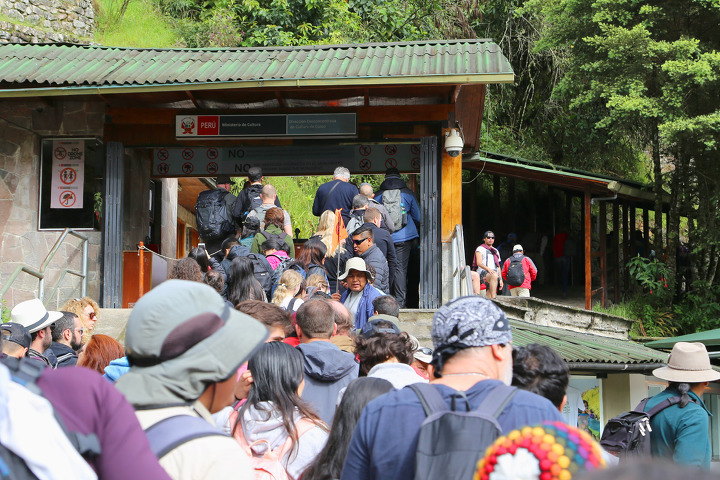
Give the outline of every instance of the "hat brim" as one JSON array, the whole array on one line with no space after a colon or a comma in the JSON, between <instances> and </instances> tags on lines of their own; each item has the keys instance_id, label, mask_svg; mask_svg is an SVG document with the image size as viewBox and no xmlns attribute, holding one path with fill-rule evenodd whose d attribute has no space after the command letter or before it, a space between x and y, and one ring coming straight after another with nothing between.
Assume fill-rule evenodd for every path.
<instances>
[{"instance_id":1,"label":"hat brim","mask_svg":"<svg viewBox=\"0 0 720 480\"><path fill-rule=\"evenodd\" d=\"M432 356L430 355L424 354L420 352L416 352L412 355L415 359L424 363L428 363L428 364L432 362Z\"/></svg>"},{"instance_id":2,"label":"hat brim","mask_svg":"<svg viewBox=\"0 0 720 480\"><path fill-rule=\"evenodd\" d=\"M32 330L28 329L30 333L34 333L47 327L51 325L64 316L62 313L57 311L48 311L48 318L42 323L38 326L34 327Z\"/></svg>"},{"instance_id":3,"label":"hat brim","mask_svg":"<svg viewBox=\"0 0 720 480\"><path fill-rule=\"evenodd\" d=\"M373 280L373 276L372 275L368 270L364 270L355 268L350 268L340 276L337 278L340 280L345 280L349 274L350 270L354 270L356 271L365 273L369 280L371 281Z\"/></svg>"},{"instance_id":4,"label":"hat brim","mask_svg":"<svg viewBox=\"0 0 720 480\"><path fill-rule=\"evenodd\" d=\"M666 366L654 369L652 373L657 378L671 382L686 383L695 383L720 380L720 373L712 369L706 370L682 370Z\"/></svg>"}]
</instances>

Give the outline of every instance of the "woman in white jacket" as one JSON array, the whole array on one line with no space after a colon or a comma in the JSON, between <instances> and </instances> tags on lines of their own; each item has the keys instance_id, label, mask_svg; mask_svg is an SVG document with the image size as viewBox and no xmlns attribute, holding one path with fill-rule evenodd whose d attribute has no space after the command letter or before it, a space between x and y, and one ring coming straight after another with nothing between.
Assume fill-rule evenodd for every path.
<instances>
[{"instance_id":1,"label":"woman in white jacket","mask_svg":"<svg viewBox=\"0 0 720 480\"><path fill-rule=\"evenodd\" d=\"M328 428L307 403L300 398L304 386L303 363L303 356L300 351L282 342L271 342L262 345L249 361L248 368L252 373L253 379L247 401L238 412L234 412L230 419L233 435L254 457L262 458L277 457L291 478L298 479L322 449L327 441Z\"/></svg>"}]
</instances>

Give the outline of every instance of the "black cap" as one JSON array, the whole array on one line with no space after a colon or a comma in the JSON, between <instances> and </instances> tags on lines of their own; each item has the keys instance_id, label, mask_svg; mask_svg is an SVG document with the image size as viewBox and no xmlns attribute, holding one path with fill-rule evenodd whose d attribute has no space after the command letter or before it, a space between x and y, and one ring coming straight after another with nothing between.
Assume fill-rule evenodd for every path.
<instances>
[{"instance_id":1,"label":"black cap","mask_svg":"<svg viewBox=\"0 0 720 480\"><path fill-rule=\"evenodd\" d=\"M399 170L398 169L394 167L391 167L386 170L386 176L391 175L399 176L400 174Z\"/></svg>"},{"instance_id":2,"label":"black cap","mask_svg":"<svg viewBox=\"0 0 720 480\"><path fill-rule=\"evenodd\" d=\"M216 179L216 184L220 185L221 184L227 184L231 183L231 180L229 175L218 175Z\"/></svg>"},{"instance_id":3,"label":"black cap","mask_svg":"<svg viewBox=\"0 0 720 480\"><path fill-rule=\"evenodd\" d=\"M0 329L4 340L16 343L24 348L29 348L31 343L31 335L27 328L18 323L9 322L4 324L0 325Z\"/></svg>"}]
</instances>

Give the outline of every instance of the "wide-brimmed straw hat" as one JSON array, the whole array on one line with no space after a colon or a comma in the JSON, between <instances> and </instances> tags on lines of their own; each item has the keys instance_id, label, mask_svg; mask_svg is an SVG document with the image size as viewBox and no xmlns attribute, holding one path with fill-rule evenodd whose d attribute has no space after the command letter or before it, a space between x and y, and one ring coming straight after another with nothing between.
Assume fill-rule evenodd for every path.
<instances>
[{"instance_id":1,"label":"wide-brimmed straw hat","mask_svg":"<svg viewBox=\"0 0 720 480\"><path fill-rule=\"evenodd\" d=\"M364 272L369 281L373 281L374 278L371 272L367 269L365 261L359 257L353 257L346 262L346 266L345 271L339 278L339 280L345 280L351 270L355 270L357 271Z\"/></svg>"},{"instance_id":2,"label":"wide-brimmed straw hat","mask_svg":"<svg viewBox=\"0 0 720 480\"><path fill-rule=\"evenodd\" d=\"M671 382L690 383L695 383L720 380L720 373L712 369L710 362L708 353L704 344L696 342L691 343L687 342L678 342L673 347L669 357L667 366L653 370L653 375L658 378Z\"/></svg>"}]
</instances>

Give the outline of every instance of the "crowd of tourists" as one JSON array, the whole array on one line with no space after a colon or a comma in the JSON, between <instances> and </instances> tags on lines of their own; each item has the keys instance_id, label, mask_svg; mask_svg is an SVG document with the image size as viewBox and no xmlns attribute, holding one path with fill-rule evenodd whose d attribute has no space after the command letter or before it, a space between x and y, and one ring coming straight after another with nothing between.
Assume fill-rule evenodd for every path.
<instances>
[{"instance_id":1,"label":"crowd of tourists","mask_svg":"<svg viewBox=\"0 0 720 480\"><path fill-rule=\"evenodd\" d=\"M219 241L212 237L173 266L168 279L141 297L133 307L125 330L124 343L96 332L99 307L90 297L69 300L60 311L48 311L39 299L13 305L10 322L2 325L0 373L0 478L81 479L343 479L570 479L677 478L685 465L695 477L703 479L711 457L707 411L701 396L708 383L719 379L702 344L677 343L667 365L654 373L669 382L668 390L648 401L653 455L673 461L677 466L629 461L632 447L602 447L588 434L564 423L561 415L569 382L569 367L555 351L542 345L514 346L510 322L495 302L481 296L461 297L445 304L433 315L431 349L400 328L400 310L407 295L407 263L417 230L417 204L403 188L400 176L388 171L387 190L374 195L369 185L353 186L345 169L338 168L334 180L319 188L312 211L320 217L317 233L295 252L289 215L281 208L275 188L262 182L261 171L251 170L247 188L236 198L229 199L227 189L214 199L199 197L198 220L224 217L205 213L222 205L236 232ZM403 206L395 219L395 202Z\"/></svg>"}]
</instances>

